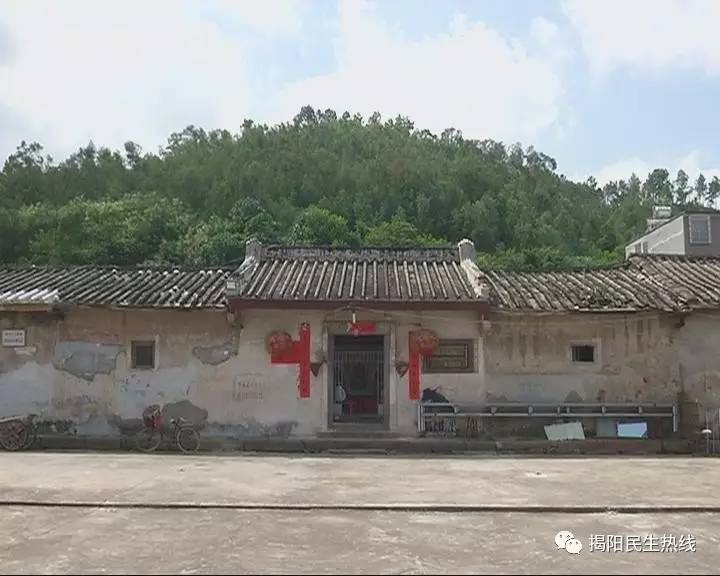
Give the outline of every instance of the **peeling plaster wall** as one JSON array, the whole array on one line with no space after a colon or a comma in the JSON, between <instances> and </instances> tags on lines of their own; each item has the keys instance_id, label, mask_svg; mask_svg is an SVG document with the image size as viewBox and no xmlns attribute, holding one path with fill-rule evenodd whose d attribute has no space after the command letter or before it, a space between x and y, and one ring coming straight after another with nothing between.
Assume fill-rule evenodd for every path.
<instances>
[{"instance_id":1,"label":"peeling plaster wall","mask_svg":"<svg viewBox=\"0 0 720 576\"><path fill-rule=\"evenodd\" d=\"M311 436L328 429L330 371L328 361L310 378L311 398L301 399L298 394L298 365L272 364L265 348L265 338L271 330L285 330L296 338L302 322L311 325L311 361L327 360L328 322L338 322L341 329L352 318L348 312L335 314L317 310L299 311L252 310L243 312L237 326L232 327L223 311L124 311L97 309L73 309L63 318L51 321L25 318L29 327L28 342L38 349L22 356L12 349L1 349L0 394L3 415L33 411L49 421L70 422L72 431L82 434L107 434L130 433L141 425L142 410L149 405L172 406L172 411L205 426L208 433L233 436ZM395 360L408 360L408 333L421 325L436 330L441 337L477 339L476 372L469 374L421 374L421 387L433 387L454 398L473 400L484 398L481 344L477 319L468 321L468 314L450 312L443 321L421 315L371 315L382 326L388 340L389 427L412 434L417 428L417 407L408 397L408 375L399 376L394 368ZM156 370L133 370L130 366L131 340L156 341Z\"/></svg>"},{"instance_id":2,"label":"peeling plaster wall","mask_svg":"<svg viewBox=\"0 0 720 576\"><path fill-rule=\"evenodd\" d=\"M485 334L485 363L488 401L532 402L676 402L681 387L675 340L678 319L670 316L636 314L632 315L611 314L597 315L512 316L496 314L491 316ZM571 348L572 344L595 344L595 363L572 362Z\"/></svg>"},{"instance_id":3,"label":"peeling plaster wall","mask_svg":"<svg viewBox=\"0 0 720 576\"><path fill-rule=\"evenodd\" d=\"M27 329L25 348L0 348L0 416L30 412L38 413L51 429L61 432L98 435L130 433L140 426L143 408L155 403L161 406L166 417L182 416L205 428L205 433L232 436L311 436L328 429L332 359L327 358L329 339L351 319L351 313L314 310L245 310L233 325L223 311L127 311L96 309L71 309L64 318L46 313L0 312L0 328ZM398 375L394 363L409 360L408 333L420 327L432 329L442 338L463 338L475 340L475 372L456 374L421 374L421 389L433 388L452 401L477 405L490 401L540 402L545 401L643 401L676 402L682 390L690 400L709 406L720 406L720 345L719 314L697 314L684 318L653 314L620 315L514 316L493 313L484 323L476 312L372 312L359 310L358 321L375 321L388 340L388 417L390 429L413 435L417 428L417 403L409 398L409 374ZM284 330L296 338L303 321L311 326L311 362L325 361L310 379L311 398L301 399L298 394L298 365L270 363L264 340L271 330ZM156 341L156 369L136 371L130 367L131 340ZM574 343L595 343L598 361L588 366L571 363L570 345Z\"/></svg>"},{"instance_id":4,"label":"peeling plaster wall","mask_svg":"<svg viewBox=\"0 0 720 576\"><path fill-rule=\"evenodd\" d=\"M43 314L1 313L0 321L3 328L27 328L27 346L21 349L0 348L0 416L33 412L39 414L42 420L70 433L94 435L113 435L132 432L142 426L142 410L154 403L162 407L164 418L183 416L212 433L239 436L269 436L310 435L323 428L321 405L323 397L319 378L311 378L311 399L298 399L297 380L298 367L293 365L272 365L264 346L267 332L275 329L288 331L296 337L301 321L311 322L314 340L322 337L322 314L317 312L307 314L262 312L248 313L247 328L231 324L224 311L172 311L84 309L71 309L64 318ZM133 340L156 342L156 368L149 370L131 369L131 344Z\"/></svg>"},{"instance_id":5,"label":"peeling plaster wall","mask_svg":"<svg viewBox=\"0 0 720 576\"><path fill-rule=\"evenodd\" d=\"M683 326L679 329L675 341L679 366L679 370L687 400L693 402L697 402L703 407L715 409L720 408L720 312L699 312L686 318Z\"/></svg>"},{"instance_id":6,"label":"peeling plaster wall","mask_svg":"<svg viewBox=\"0 0 720 576\"><path fill-rule=\"evenodd\" d=\"M294 364L271 364L265 341L268 333L275 330L288 332L296 341L302 322L310 325L311 355L322 349L323 313L318 311L292 311L250 310L242 312L241 319L244 328L238 343L237 357L222 365L223 379L231 385L217 386L215 393L218 405L218 418L209 420L215 423L217 432L230 435L309 436L327 428L322 409L324 399L323 380L325 372L325 366L317 377L310 375L310 398L300 398L298 390L299 367Z\"/></svg>"}]
</instances>

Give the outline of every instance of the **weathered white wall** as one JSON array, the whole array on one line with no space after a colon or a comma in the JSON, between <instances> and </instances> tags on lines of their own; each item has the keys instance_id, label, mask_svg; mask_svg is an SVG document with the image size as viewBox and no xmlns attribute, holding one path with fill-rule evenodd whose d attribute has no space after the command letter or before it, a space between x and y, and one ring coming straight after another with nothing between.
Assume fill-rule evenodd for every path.
<instances>
[{"instance_id":1,"label":"weathered white wall","mask_svg":"<svg viewBox=\"0 0 720 576\"><path fill-rule=\"evenodd\" d=\"M678 367L688 401L697 402L708 408L720 408L720 313L714 312L699 312L686 318L674 341L677 353Z\"/></svg>"},{"instance_id":2,"label":"weathered white wall","mask_svg":"<svg viewBox=\"0 0 720 576\"><path fill-rule=\"evenodd\" d=\"M0 347L0 416L30 412L38 413L58 430L86 434L119 434L139 425L143 408L158 403L170 414L179 414L206 424L208 433L233 435L308 436L327 430L331 363L325 363L317 376L311 375L311 398L300 399L297 388L298 368L294 365L271 365L264 343L269 331L284 330L297 337L301 323L308 322L311 332L311 361L327 358L328 340L352 318L349 312L245 310L233 326L223 311L131 311L71 309L63 319L44 313L0 313L0 328L26 328L28 344L22 349ZM679 393L706 406L720 406L720 314L700 313L684 318L656 314L539 316L490 315L484 323L475 312L359 312L358 320L373 320L389 340L388 376L390 429L413 435L417 426L417 404L409 398L409 372L400 377L394 363L409 360L408 333L420 327L432 329L442 338L466 338L476 340L475 372L460 374L421 374L421 389L434 388L450 400L467 404L503 401L533 402L550 401L642 401L677 402ZM157 344L157 368L151 371L130 369L131 340L155 340ZM571 363L570 344L595 343L598 361L590 365Z\"/></svg>"},{"instance_id":3,"label":"weathered white wall","mask_svg":"<svg viewBox=\"0 0 720 576\"><path fill-rule=\"evenodd\" d=\"M486 391L483 366L483 342L480 336L480 314L472 311L433 311L416 314L406 313L397 315L397 343L396 358L409 361L409 332L421 327L435 331L440 339L475 339L475 371L470 373L423 373L421 366L420 383L420 391L427 388L435 389L451 401L467 403L484 403ZM399 382L397 429L409 433L417 431L417 402L409 399L409 371Z\"/></svg>"},{"instance_id":4,"label":"weathered white wall","mask_svg":"<svg viewBox=\"0 0 720 576\"><path fill-rule=\"evenodd\" d=\"M245 310L232 327L223 311L127 311L92 309L71 309L63 319L44 314L4 313L0 318L3 328L27 328L27 345L24 349L0 348L0 415L35 412L61 429L84 434L114 434L138 427L143 408L158 403L166 410L205 423L211 433L234 435L309 436L328 429L329 363L323 364L317 377L311 374L311 398L300 399L297 391L298 367L294 365L271 365L264 343L269 331L284 330L296 337L302 322L311 325L311 361L327 358L328 341L333 332L341 332L351 317L349 312ZM416 430L417 404L409 399L408 373L401 377L395 370L395 360L409 361L408 332L421 326L436 330L441 338L478 338L478 321L473 313L444 313L439 320L431 315L379 314L363 313L361 320L373 319L389 341L388 375L389 399L389 420L390 428L412 433ZM482 348L479 339L474 374L421 374L421 388L432 387L454 399L482 400ZM130 365L130 349L132 340L154 340L156 344L156 370L133 370Z\"/></svg>"},{"instance_id":5,"label":"weathered white wall","mask_svg":"<svg viewBox=\"0 0 720 576\"><path fill-rule=\"evenodd\" d=\"M676 362L676 347L673 341L677 328L677 318L652 314L632 314L523 316L492 314L485 332L485 363L488 401L554 402L674 402L681 385ZM593 363L572 363L571 348L572 344L595 344L596 355Z\"/></svg>"},{"instance_id":6,"label":"weathered white wall","mask_svg":"<svg viewBox=\"0 0 720 576\"><path fill-rule=\"evenodd\" d=\"M27 327L27 345L24 349L0 348L0 408L2 415L35 412L58 427L82 434L113 434L138 426L143 408L154 403L164 406L167 413L178 414L205 424L211 432L238 435L306 435L315 433L321 425L321 390L317 379L311 379L311 399L298 399L297 367L288 365L271 366L264 345L265 334L272 329L283 329L297 336L300 320L298 315L264 313L262 318L250 318L246 328L232 327L223 311L120 311L83 309L70 311L63 320L46 316L4 313L0 322L6 328ZM130 365L131 340L154 340L156 344L156 370L133 370ZM314 322L313 337L321 333L321 325Z\"/></svg>"}]
</instances>

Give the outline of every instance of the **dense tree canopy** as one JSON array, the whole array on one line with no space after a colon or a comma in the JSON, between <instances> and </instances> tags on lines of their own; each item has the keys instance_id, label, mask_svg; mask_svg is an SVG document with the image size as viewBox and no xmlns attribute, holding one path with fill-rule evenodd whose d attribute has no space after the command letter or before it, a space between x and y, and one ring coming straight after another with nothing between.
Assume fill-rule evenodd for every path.
<instances>
[{"instance_id":1,"label":"dense tree canopy","mask_svg":"<svg viewBox=\"0 0 720 576\"><path fill-rule=\"evenodd\" d=\"M121 153L89 144L60 163L50 159L39 144L22 142L0 171L0 262L74 264L184 263L201 265L226 263L241 259L244 241L253 235L265 242L334 245L445 245L467 236L476 243L482 264L532 268L604 263L621 257L623 245L643 230L653 204L671 205L676 212L689 206L714 205L720 194L720 180L700 175L694 183L682 169L674 177L663 169L655 169L643 181L635 176L599 187L593 179L577 184L557 173L555 160L530 148L466 139L457 130L447 129L439 136L417 128L403 117L382 121L378 114L365 118L304 107L292 122L270 127L246 121L236 135L224 130L208 132L192 126L171 135L159 153L144 153L136 143L128 142Z\"/></svg>"}]
</instances>

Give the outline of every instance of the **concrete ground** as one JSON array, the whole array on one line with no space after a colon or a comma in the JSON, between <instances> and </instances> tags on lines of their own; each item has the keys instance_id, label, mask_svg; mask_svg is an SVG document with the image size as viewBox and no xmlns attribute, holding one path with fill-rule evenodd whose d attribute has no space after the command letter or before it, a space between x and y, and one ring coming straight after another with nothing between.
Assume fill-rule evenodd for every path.
<instances>
[{"instance_id":1,"label":"concrete ground","mask_svg":"<svg viewBox=\"0 0 720 576\"><path fill-rule=\"evenodd\" d=\"M374 457L201 456L26 452L0 454L0 572L5 573L340 573L474 573L478 572L541 573L715 573L720 562L720 459L674 457L658 458ZM695 552L601 552L589 550L590 534L632 536L692 535L696 542ZM573 556L555 546L554 537L559 530L570 530L583 545L582 553Z\"/></svg>"}]
</instances>

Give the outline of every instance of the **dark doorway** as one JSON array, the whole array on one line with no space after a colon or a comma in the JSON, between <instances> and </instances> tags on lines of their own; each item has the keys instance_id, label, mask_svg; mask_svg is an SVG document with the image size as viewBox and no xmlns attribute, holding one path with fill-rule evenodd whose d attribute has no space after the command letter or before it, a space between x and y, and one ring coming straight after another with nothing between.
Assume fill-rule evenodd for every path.
<instances>
[{"instance_id":1,"label":"dark doorway","mask_svg":"<svg viewBox=\"0 0 720 576\"><path fill-rule=\"evenodd\" d=\"M333 382L333 421L338 422L360 422L377 423L384 421L385 366L384 336L335 336L334 343Z\"/></svg>"}]
</instances>

